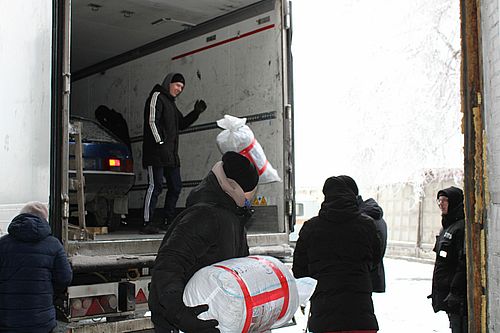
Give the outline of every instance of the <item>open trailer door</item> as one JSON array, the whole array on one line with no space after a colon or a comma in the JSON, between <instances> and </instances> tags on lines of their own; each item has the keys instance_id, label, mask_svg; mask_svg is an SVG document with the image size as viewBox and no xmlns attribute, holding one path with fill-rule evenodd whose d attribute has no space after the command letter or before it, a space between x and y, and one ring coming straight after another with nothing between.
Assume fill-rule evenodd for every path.
<instances>
[{"instance_id":1,"label":"open trailer door","mask_svg":"<svg viewBox=\"0 0 500 333\"><path fill-rule=\"evenodd\" d=\"M0 149L1 172L0 211L0 235L7 233L8 224L26 202L36 200L45 203L49 202L50 179L49 175L51 144L50 138L51 128L51 81L52 5L50 1L37 0L28 2L1 1L0 10L3 14L0 35L1 44L0 51L0 99L2 103L2 149Z\"/></svg>"}]
</instances>

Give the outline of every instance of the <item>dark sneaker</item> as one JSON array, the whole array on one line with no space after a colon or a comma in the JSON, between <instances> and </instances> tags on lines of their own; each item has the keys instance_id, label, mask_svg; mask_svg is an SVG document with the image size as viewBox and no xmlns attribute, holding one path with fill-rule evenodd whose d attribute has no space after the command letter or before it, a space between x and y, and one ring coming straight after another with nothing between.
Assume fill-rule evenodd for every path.
<instances>
[{"instance_id":1,"label":"dark sneaker","mask_svg":"<svg viewBox=\"0 0 500 333\"><path fill-rule=\"evenodd\" d=\"M139 234L156 234L160 233L160 229L157 227L149 223L142 227L139 232L141 233Z\"/></svg>"}]
</instances>

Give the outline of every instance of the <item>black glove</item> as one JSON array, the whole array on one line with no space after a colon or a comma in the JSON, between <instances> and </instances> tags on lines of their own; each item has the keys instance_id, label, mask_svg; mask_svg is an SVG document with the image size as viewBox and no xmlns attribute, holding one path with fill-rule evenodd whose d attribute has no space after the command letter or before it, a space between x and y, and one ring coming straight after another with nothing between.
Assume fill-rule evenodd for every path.
<instances>
[{"instance_id":1,"label":"black glove","mask_svg":"<svg viewBox=\"0 0 500 333\"><path fill-rule=\"evenodd\" d=\"M217 320L213 319L209 320L202 320L197 317L199 314L208 310L209 306L206 304L193 307L184 307L177 316L178 318L178 323L177 325L180 330L186 333L220 333L219 329L215 327L219 324Z\"/></svg>"},{"instance_id":2,"label":"black glove","mask_svg":"<svg viewBox=\"0 0 500 333\"><path fill-rule=\"evenodd\" d=\"M448 309L452 312L455 312L460 309L461 303L462 305L463 298L454 294L450 292L447 296L443 301L447 304Z\"/></svg>"},{"instance_id":3,"label":"black glove","mask_svg":"<svg viewBox=\"0 0 500 333\"><path fill-rule=\"evenodd\" d=\"M194 111L201 113L205 111L207 107L207 106L204 100L197 100L195 103L194 107Z\"/></svg>"}]
</instances>

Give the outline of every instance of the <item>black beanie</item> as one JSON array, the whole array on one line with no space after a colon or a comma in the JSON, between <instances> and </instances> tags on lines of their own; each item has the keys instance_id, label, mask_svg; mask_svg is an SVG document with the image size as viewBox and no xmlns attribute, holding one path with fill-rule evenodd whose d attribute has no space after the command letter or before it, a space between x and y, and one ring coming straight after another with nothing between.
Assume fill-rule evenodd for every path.
<instances>
[{"instance_id":1,"label":"black beanie","mask_svg":"<svg viewBox=\"0 0 500 333\"><path fill-rule=\"evenodd\" d=\"M174 83L179 82L185 85L185 80L182 74L178 73L174 74L172 78L171 83Z\"/></svg>"},{"instance_id":2,"label":"black beanie","mask_svg":"<svg viewBox=\"0 0 500 333\"><path fill-rule=\"evenodd\" d=\"M342 175L337 177L342 180L354 193L355 195L359 195L359 190L356 183L352 177L346 175Z\"/></svg>"},{"instance_id":3,"label":"black beanie","mask_svg":"<svg viewBox=\"0 0 500 333\"><path fill-rule=\"evenodd\" d=\"M355 182L351 177L347 176L339 176L337 177L331 177L326 180L323 187L323 194L325 195L325 199L329 200L330 198L337 197L342 197L342 196L355 198L358 194L358 190L357 186Z\"/></svg>"},{"instance_id":4,"label":"black beanie","mask_svg":"<svg viewBox=\"0 0 500 333\"><path fill-rule=\"evenodd\" d=\"M244 156L240 154L235 152L230 151L225 153L222 157L223 167L225 173L228 178L232 179L238 183L244 192L248 192L254 189L258 183L259 177L258 173L253 163L248 159Z\"/></svg>"}]
</instances>

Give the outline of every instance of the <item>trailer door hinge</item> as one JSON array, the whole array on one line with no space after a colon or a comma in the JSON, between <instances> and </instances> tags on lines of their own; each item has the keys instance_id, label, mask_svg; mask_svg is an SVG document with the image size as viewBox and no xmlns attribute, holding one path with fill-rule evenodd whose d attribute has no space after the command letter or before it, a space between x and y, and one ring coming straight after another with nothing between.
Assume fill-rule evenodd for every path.
<instances>
[{"instance_id":1,"label":"trailer door hinge","mask_svg":"<svg viewBox=\"0 0 500 333\"><path fill-rule=\"evenodd\" d=\"M69 198L67 194L64 194L62 197L62 215L63 219L69 219L70 213L70 211Z\"/></svg>"},{"instance_id":2,"label":"trailer door hinge","mask_svg":"<svg viewBox=\"0 0 500 333\"><path fill-rule=\"evenodd\" d=\"M291 1L287 1L285 2L284 15L284 28L287 30L291 28L291 5L292 7Z\"/></svg>"},{"instance_id":3,"label":"trailer door hinge","mask_svg":"<svg viewBox=\"0 0 500 333\"><path fill-rule=\"evenodd\" d=\"M292 118L292 106L290 104L286 104L285 107L285 119L291 120Z\"/></svg>"},{"instance_id":4,"label":"trailer door hinge","mask_svg":"<svg viewBox=\"0 0 500 333\"><path fill-rule=\"evenodd\" d=\"M66 72L64 73L63 74L63 78L64 94L68 94L70 93L71 81L71 74L70 72Z\"/></svg>"},{"instance_id":5,"label":"trailer door hinge","mask_svg":"<svg viewBox=\"0 0 500 333\"><path fill-rule=\"evenodd\" d=\"M294 205L294 201L290 199L288 200L287 201L287 214L288 216L292 216L293 214Z\"/></svg>"}]
</instances>

